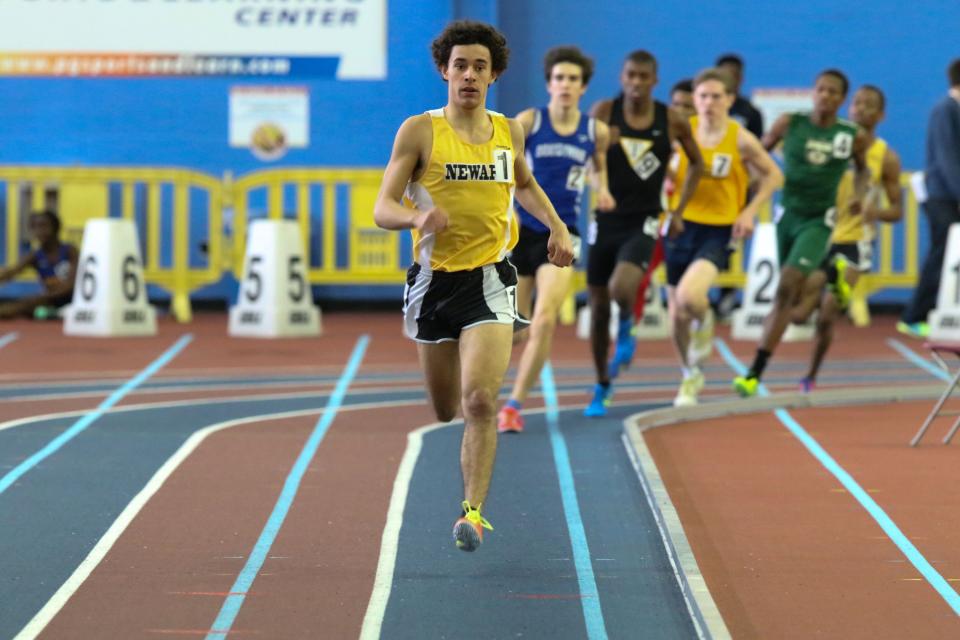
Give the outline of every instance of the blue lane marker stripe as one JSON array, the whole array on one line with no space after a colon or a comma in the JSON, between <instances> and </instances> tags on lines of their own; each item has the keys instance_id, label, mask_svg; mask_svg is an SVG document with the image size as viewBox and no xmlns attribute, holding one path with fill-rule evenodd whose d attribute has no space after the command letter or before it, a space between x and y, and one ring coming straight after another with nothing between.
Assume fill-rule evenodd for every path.
<instances>
[{"instance_id":1,"label":"blue lane marker stripe","mask_svg":"<svg viewBox=\"0 0 960 640\"><path fill-rule=\"evenodd\" d=\"M262 567L290 509L303 477L319 446L334 419L361 362L370 339L368 335L362 335L357 342L346 367L329 399L327 405L287 477L280 495L247 561L230 590L231 595L227 596L217 617L206 637L207 640L222 640L226 638L239 612L253 582Z\"/></svg>"},{"instance_id":2,"label":"blue lane marker stripe","mask_svg":"<svg viewBox=\"0 0 960 640\"><path fill-rule=\"evenodd\" d=\"M573 552L587 634L589 640L606 640L607 634L587 540L580 512L575 485L566 442L559 428L559 415L557 393L551 366L548 360L543 366L540 377L546 408L546 419L555 465L558 475L563 507Z\"/></svg>"},{"instance_id":3,"label":"blue lane marker stripe","mask_svg":"<svg viewBox=\"0 0 960 640\"><path fill-rule=\"evenodd\" d=\"M951 376L938 367L923 358L897 340L893 339L887 339L887 344L916 366L930 373L934 376L948 382L952 380Z\"/></svg>"},{"instance_id":4,"label":"blue lane marker stripe","mask_svg":"<svg viewBox=\"0 0 960 640\"><path fill-rule=\"evenodd\" d=\"M171 347L147 367L112 393L97 407L91 412L85 415L40 450L19 464L0 479L0 495L11 486L22 476L45 459L50 456L83 431L130 392L167 364L187 346L193 339L192 333L183 336Z\"/></svg>"},{"instance_id":5,"label":"blue lane marker stripe","mask_svg":"<svg viewBox=\"0 0 960 640\"><path fill-rule=\"evenodd\" d=\"M0 348L4 347L16 340L20 335L16 332L12 332L7 334L0 338Z\"/></svg>"},{"instance_id":6,"label":"blue lane marker stripe","mask_svg":"<svg viewBox=\"0 0 960 640\"><path fill-rule=\"evenodd\" d=\"M782 423L804 446L843 486L863 507L905 556L952 609L956 615L960 615L960 596L915 547L886 513L859 485L785 409L777 409L774 413ZM716 338L715 343L718 350L731 368L741 375L746 372L746 368L733 354L722 339ZM762 383L759 387L760 395L766 396L770 393Z\"/></svg>"}]
</instances>

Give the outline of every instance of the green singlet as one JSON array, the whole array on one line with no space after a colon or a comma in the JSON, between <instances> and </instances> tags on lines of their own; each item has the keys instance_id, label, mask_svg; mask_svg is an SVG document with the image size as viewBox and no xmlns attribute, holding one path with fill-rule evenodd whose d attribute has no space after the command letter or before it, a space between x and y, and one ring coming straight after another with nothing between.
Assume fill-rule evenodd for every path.
<instances>
[{"instance_id":1,"label":"green singlet","mask_svg":"<svg viewBox=\"0 0 960 640\"><path fill-rule=\"evenodd\" d=\"M782 195L783 215L777 222L777 238L779 258L782 266L789 265L807 274L819 266L826 254L830 235L836 213L835 205L839 183L849 164L857 131L857 125L839 118L832 126L821 127L814 124L807 113L792 114L783 142L785 184Z\"/></svg>"}]
</instances>

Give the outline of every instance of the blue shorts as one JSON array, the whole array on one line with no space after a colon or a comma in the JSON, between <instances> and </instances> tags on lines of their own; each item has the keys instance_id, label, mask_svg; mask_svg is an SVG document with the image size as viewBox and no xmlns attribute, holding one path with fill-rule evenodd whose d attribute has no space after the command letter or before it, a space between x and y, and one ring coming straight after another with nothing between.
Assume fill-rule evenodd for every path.
<instances>
[{"instance_id":1,"label":"blue shorts","mask_svg":"<svg viewBox=\"0 0 960 640\"><path fill-rule=\"evenodd\" d=\"M711 262L721 271L726 270L729 264L729 257L734 249L732 242L732 225L708 225L684 220L684 232L673 240L665 238L664 242L667 283L672 286L676 286L689 266L694 262L701 259Z\"/></svg>"}]
</instances>

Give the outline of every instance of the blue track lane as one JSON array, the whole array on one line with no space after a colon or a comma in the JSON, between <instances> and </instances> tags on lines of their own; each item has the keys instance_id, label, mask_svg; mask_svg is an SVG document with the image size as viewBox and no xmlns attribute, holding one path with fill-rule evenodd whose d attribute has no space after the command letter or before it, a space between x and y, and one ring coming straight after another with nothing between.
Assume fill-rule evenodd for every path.
<instances>
[{"instance_id":1,"label":"blue track lane","mask_svg":"<svg viewBox=\"0 0 960 640\"><path fill-rule=\"evenodd\" d=\"M307 398L223 403L108 413L0 495L0 640L14 637L71 574L130 501L141 490L161 465L196 431L215 423L260 414L307 409L322 410L328 401L326 394ZM13 466L74 423L77 418L62 418L0 431L0 473ZM347 398L344 404L423 398L422 391L410 393L384 393L374 399L367 397Z\"/></svg>"},{"instance_id":2,"label":"blue track lane","mask_svg":"<svg viewBox=\"0 0 960 640\"><path fill-rule=\"evenodd\" d=\"M476 554L458 552L449 536L462 494L459 466L460 426L428 433L416 468L402 528L393 590L383 625L384 638L585 637L586 629L569 535L544 415L529 415L525 434L501 438L491 495L485 512L496 527ZM0 639L13 637L74 570L132 498L192 433L214 423L266 413L324 408L327 394L300 397L220 402L108 413L0 495ZM577 409L560 413L559 427L565 438L607 634L611 638L695 638L695 633L644 495L620 439L623 418L652 404L612 409L607 420L585 420ZM44 421L0 431L0 476L76 422L76 417ZM927 382L927 374L900 361L905 377L884 366L882 374L868 367L831 367L828 372L844 383L908 377ZM404 392L350 393L343 404L423 398L423 389ZM560 402L582 401L585 384L570 379L583 373L576 367L559 372L558 392L577 392L576 399L561 397ZM674 391L676 382L626 377L618 390ZM145 387L195 386L254 381L250 379L150 380ZM270 381L331 382L332 376L284 376ZM773 367L773 382L795 383L790 367ZM413 376L372 374L357 380L418 381ZM727 388L729 373L717 366L711 377L712 386ZM107 389L110 384L78 383L72 390ZM38 393L66 390L35 385L30 391Z\"/></svg>"},{"instance_id":3,"label":"blue track lane","mask_svg":"<svg viewBox=\"0 0 960 640\"><path fill-rule=\"evenodd\" d=\"M453 426L426 434L411 484L400 539L392 590L382 629L384 638L562 638L587 637L574 560L544 415L528 415L524 434L500 437L494 477L485 514L497 530L487 533L483 547L471 555L454 548L451 533L462 491L459 467L459 450L462 427ZM613 410L607 420L586 420L578 410L560 412L560 424L567 444L607 633L610 638L697 638L645 496L621 442L622 419L647 405Z\"/></svg>"},{"instance_id":4,"label":"blue track lane","mask_svg":"<svg viewBox=\"0 0 960 640\"><path fill-rule=\"evenodd\" d=\"M261 376L218 376L194 378L152 378L138 387L137 392L194 389L198 391L217 386L268 388L261 385L265 382L277 387L277 392L282 392L284 386L333 384L338 380L336 375L270 375L266 380ZM864 362L826 362L820 377L824 382L849 383L929 382L929 378L909 362L898 360L872 360ZM0 399L62 394L109 393L114 390L119 382L85 380L53 384L42 383L0 384ZM673 381L677 375L676 366L643 368L644 380L639 380L629 371L620 381L627 385L654 386L675 388L678 383ZM806 364L798 362L773 362L768 373L776 383L781 377L783 383L795 383L806 371ZM356 383L417 383L421 373L413 368L409 373L368 373L358 376ZM709 383L729 385L729 369L719 364L704 367ZM568 367L562 370L563 378L577 377L591 379L593 369ZM576 388L582 390L590 387L590 383L581 380L575 383ZM563 379L557 379L558 389L571 388ZM659 383L650 377L659 378Z\"/></svg>"}]
</instances>

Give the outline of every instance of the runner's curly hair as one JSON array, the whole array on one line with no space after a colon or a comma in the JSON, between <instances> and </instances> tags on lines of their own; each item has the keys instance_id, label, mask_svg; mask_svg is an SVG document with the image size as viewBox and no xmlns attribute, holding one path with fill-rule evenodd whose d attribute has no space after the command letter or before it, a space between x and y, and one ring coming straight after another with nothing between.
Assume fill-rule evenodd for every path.
<instances>
[{"instance_id":1,"label":"runner's curly hair","mask_svg":"<svg viewBox=\"0 0 960 640\"><path fill-rule=\"evenodd\" d=\"M433 59L438 69L445 69L449 63L449 59L454 46L478 44L486 47L490 51L492 72L498 76L506 70L510 53L505 37L493 27L485 23L465 20L451 22L438 37L433 41L431 46Z\"/></svg>"}]
</instances>

